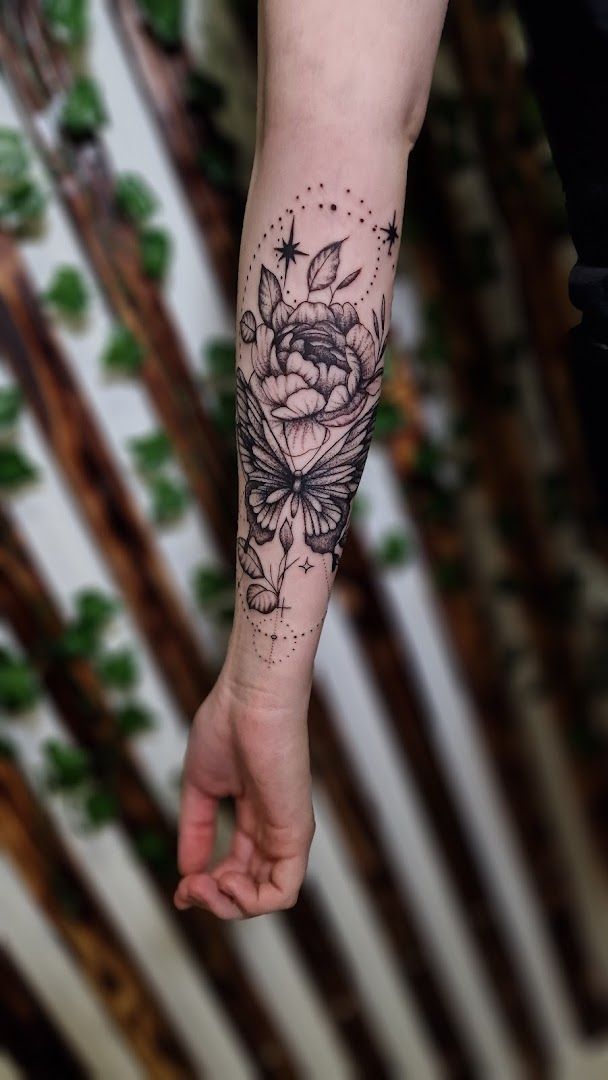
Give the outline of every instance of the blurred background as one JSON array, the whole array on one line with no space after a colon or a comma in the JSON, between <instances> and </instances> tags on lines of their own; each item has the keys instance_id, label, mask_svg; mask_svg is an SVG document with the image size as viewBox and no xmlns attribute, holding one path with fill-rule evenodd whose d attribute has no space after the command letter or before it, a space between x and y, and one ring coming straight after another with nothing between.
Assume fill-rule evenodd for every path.
<instances>
[{"instance_id":1,"label":"blurred background","mask_svg":"<svg viewBox=\"0 0 608 1080\"><path fill-rule=\"evenodd\" d=\"M233 604L233 309L240 225L254 140L256 17L254 0L3 0L0 11L0 1077L158 1077L481 1078L608 1077L608 552L592 526L587 475L567 375L567 331L579 318L568 302L567 275L575 257L567 235L561 191L526 75L526 48L513 8L506 0L452 0L425 127L411 161L406 225L394 301L392 344L378 426L319 654L311 726L317 828L306 886L294 911L235 925L172 909L179 777L188 723L220 664Z\"/></svg>"}]
</instances>

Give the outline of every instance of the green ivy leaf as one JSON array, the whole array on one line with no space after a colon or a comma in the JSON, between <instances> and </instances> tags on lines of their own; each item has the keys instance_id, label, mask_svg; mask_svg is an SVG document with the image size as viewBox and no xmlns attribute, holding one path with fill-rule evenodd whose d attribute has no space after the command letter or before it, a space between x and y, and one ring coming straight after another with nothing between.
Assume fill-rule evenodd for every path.
<instances>
[{"instance_id":1,"label":"green ivy leaf","mask_svg":"<svg viewBox=\"0 0 608 1080\"><path fill-rule=\"evenodd\" d=\"M26 711L34 706L40 697L40 685L36 674L27 660L3 648L0 652L0 709L10 714L18 714Z\"/></svg>"},{"instance_id":2,"label":"green ivy leaf","mask_svg":"<svg viewBox=\"0 0 608 1080\"><path fill-rule=\"evenodd\" d=\"M0 492L13 492L38 478L38 471L29 461L18 447L0 444Z\"/></svg>"},{"instance_id":3,"label":"green ivy leaf","mask_svg":"<svg viewBox=\"0 0 608 1080\"><path fill-rule=\"evenodd\" d=\"M123 326L116 326L113 331L110 338L102 354L101 361L104 368L108 373L133 376L139 372L143 361L143 350L134 334L127 328Z\"/></svg>"},{"instance_id":4,"label":"green ivy leaf","mask_svg":"<svg viewBox=\"0 0 608 1080\"><path fill-rule=\"evenodd\" d=\"M92 770L90 757L87 751L82 748L55 740L49 740L44 746L44 753L46 765L46 783L50 790L59 791L66 791L76 789L89 780Z\"/></svg>"},{"instance_id":5,"label":"green ivy leaf","mask_svg":"<svg viewBox=\"0 0 608 1080\"><path fill-rule=\"evenodd\" d=\"M43 295L43 299L62 316L67 319L74 320L82 319L86 315L89 305L89 293L83 277L79 270L75 267L65 265L58 268L54 273L48 288Z\"/></svg>"},{"instance_id":6,"label":"green ivy leaf","mask_svg":"<svg viewBox=\"0 0 608 1080\"><path fill-rule=\"evenodd\" d=\"M27 178L29 166L29 156L21 131L5 127L0 127L0 191L12 188Z\"/></svg>"},{"instance_id":7,"label":"green ivy leaf","mask_svg":"<svg viewBox=\"0 0 608 1080\"><path fill-rule=\"evenodd\" d=\"M230 446L232 447L235 425L235 416L236 406L234 393L226 395L222 394L213 405L213 420L219 432L223 435L230 437Z\"/></svg>"},{"instance_id":8,"label":"green ivy leaf","mask_svg":"<svg viewBox=\"0 0 608 1080\"><path fill-rule=\"evenodd\" d=\"M75 601L75 617L64 633L59 643L59 649L62 656L74 658L93 658L97 653L102 635L119 608L118 602L97 590L89 589L78 592Z\"/></svg>"},{"instance_id":9,"label":"green ivy leaf","mask_svg":"<svg viewBox=\"0 0 608 1080\"><path fill-rule=\"evenodd\" d=\"M128 220L137 225L141 225L150 219L158 208L158 201L154 193L147 183L144 178L134 173L123 173L118 178L116 183L115 194L116 203L119 210Z\"/></svg>"},{"instance_id":10,"label":"green ivy leaf","mask_svg":"<svg viewBox=\"0 0 608 1080\"><path fill-rule=\"evenodd\" d=\"M93 136L107 121L108 117L101 90L95 80L85 74L76 77L64 101L60 116L61 126L66 133L75 138L85 138Z\"/></svg>"},{"instance_id":11,"label":"green ivy leaf","mask_svg":"<svg viewBox=\"0 0 608 1080\"><path fill-rule=\"evenodd\" d=\"M232 190L237 184L236 159L234 148L232 144L216 135L214 139L199 151L199 163L208 180L216 187L221 190Z\"/></svg>"},{"instance_id":12,"label":"green ivy leaf","mask_svg":"<svg viewBox=\"0 0 608 1080\"><path fill-rule=\"evenodd\" d=\"M138 0L139 6L145 21L152 34L163 46L174 47L180 43L182 31L182 0Z\"/></svg>"},{"instance_id":13,"label":"green ivy leaf","mask_svg":"<svg viewBox=\"0 0 608 1080\"><path fill-rule=\"evenodd\" d=\"M401 410L392 402L381 399L378 405L375 424L375 432L377 437L381 439L389 437L404 427L404 420Z\"/></svg>"},{"instance_id":14,"label":"green ivy leaf","mask_svg":"<svg viewBox=\"0 0 608 1080\"><path fill-rule=\"evenodd\" d=\"M442 449L428 438L422 441L417 449L414 465L414 470L418 476L431 480L435 479L443 459Z\"/></svg>"},{"instance_id":15,"label":"green ivy leaf","mask_svg":"<svg viewBox=\"0 0 608 1080\"><path fill-rule=\"evenodd\" d=\"M204 357L209 371L215 376L227 376L233 379L236 365L236 352L234 339L228 338L215 338L204 345Z\"/></svg>"},{"instance_id":16,"label":"green ivy leaf","mask_svg":"<svg viewBox=\"0 0 608 1080\"><path fill-rule=\"evenodd\" d=\"M97 635L91 628L83 626L76 622L67 628L57 642L57 650L60 656L65 659L92 659L95 655L99 644Z\"/></svg>"},{"instance_id":17,"label":"green ivy leaf","mask_svg":"<svg viewBox=\"0 0 608 1080\"><path fill-rule=\"evenodd\" d=\"M175 855L163 834L155 829L144 829L135 837L135 846L141 858L163 876L170 877L174 875Z\"/></svg>"},{"instance_id":18,"label":"green ivy leaf","mask_svg":"<svg viewBox=\"0 0 608 1080\"><path fill-rule=\"evenodd\" d=\"M10 429L14 426L19 418L23 405L23 396L19 386L5 386L0 389L0 430Z\"/></svg>"},{"instance_id":19,"label":"green ivy leaf","mask_svg":"<svg viewBox=\"0 0 608 1080\"><path fill-rule=\"evenodd\" d=\"M375 555L376 559L380 565L389 567L402 566L407 564L411 560L413 552L413 547L411 539L408 535L402 532L395 531L386 534L380 542L376 550Z\"/></svg>"},{"instance_id":20,"label":"green ivy leaf","mask_svg":"<svg viewBox=\"0 0 608 1080\"><path fill-rule=\"evenodd\" d=\"M201 71L188 73L186 87L186 100L191 107L204 110L206 113L220 108L224 105L226 98L225 90L219 83Z\"/></svg>"},{"instance_id":21,"label":"green ivy leaf","mask_svg":"<svg viewBox=\"0 0 608 1080\"><path fill-rule=\"evenodd\" d=\"M105 630L118 611L120 606L118 601L113 597L108 596L96 589L84 589L77 593L75 601L76 618L80 625L86 626L99 633Z\"/></svg>"},{"instance_id":22,"label":"green ivy leaf","mask_svg":"<svg viewBox=\"0 0 608 1080\"><path fill-rule=\"evenodd\" d=\"M55 40L65 45L76 46L84 42L88 33L88 0L44 0L43 7L43 14L50 31Z\"/></svg>"},{"instance_id":23,"label":"green ivy leaf","mask_svg":"<svg viewBox=\"0 0 608 1080\"><path fill-rule=\"evenodd\" d=\"M86 822L90 828L99 829L117 819L119 815L119 806L115 796L111 791L95 788L86 797L84 801L84 810Z\"/></svg>"},{"instance_id":24,"label":"green ivy leaf","mask_svg":"<svg viewBox=\"0 0 608 1080\"><path fill-rule=\"evenodd\" d=\"M137 683L139 676L137 661L131 650L127 648L121 648L107 652L98 659L97 668L101 680L106 687L122 691L131 690Z\"/></svg>"},{"instance_id":25,"label":"green ivy leaf","mask_svg":"<svg viewBox=\"0 0 608 1080\"><path fill-rule=\"evenodd\" d=\"M146 276L155 281L163 280L167 274L172 251L172 243L171 238L167 230L157 227L150 227L141 230L139 237L139 255L141 268Z\"/></svg>"},{"instance_id":26,"label":"green ivy leaf","mask_svg":"<svg viewBox=\"0 0 608 1080\"><path fill-rule=\"evenodd\" d=\"M128 444L135 466L139 472L145 475L153 473L169 463L173 455L172 445L168 435L164 430L159 430L146 435L130 440Z\"/></svg>"},{"instance_id":27,"label":"green ivy leaf","mask_svg":"<svg viewBox=\"0 0 608 1080\"><path fill-rule=\"evenodd\" d=\"M117 725L119 733L126 738L133 737L151 730L156 726L154 717L150 710L143 705L132 700L120 707L117 711Z\"/></svg>"},{"instance_id":28,"label":"green ivy leaf","mask_svg":"<svg viewBox=\"0 0 608 1080\"><path fill-rule=\"evenodd\" d=\"M222 569L214 566L200 566L193 576L193 589L197 602L207 615L214 619L218 624L223 625L230 623L234 615L234 582L232 576Z\"/></svg>"},{"instance_id":29,"label":"green ivy leaf","mask_svg":"<svg viewBox=\"0 0 608 1080\"><path fill-rule=\"evenodd\" d=\"M196 599L199 605L204 608L213 603L228 592L232 592L234 587L232 579L223 569L211 566L201 566L195 572L193 579L193 587Z\"/></svg>"},{"instance_id":30,"label":"green ivy leaf","mask_svg":"<svg viewBox=\"0 0 608 1080\"><path fill-rule=\"evenodd\" d=\"M157 474L150 478L149 487L152 503L152 518L155 524L160 525L175 524L183 515L189 502L189 494L187 488L181 483L168 476Z\"/></svg>"},{"instance_id":31,"label":"green ivy leaf","mask_svg":"<svg viewBox=\"0 0 608 1080\"><path fill-rule=\"evenodd\" d=\"M0 227L9 232L20 235L34 229L39 223L43 215L46 203L44 193L40 187L34 180L26 178L12 187L0 197Z\"/></svg>"}]
</instances>

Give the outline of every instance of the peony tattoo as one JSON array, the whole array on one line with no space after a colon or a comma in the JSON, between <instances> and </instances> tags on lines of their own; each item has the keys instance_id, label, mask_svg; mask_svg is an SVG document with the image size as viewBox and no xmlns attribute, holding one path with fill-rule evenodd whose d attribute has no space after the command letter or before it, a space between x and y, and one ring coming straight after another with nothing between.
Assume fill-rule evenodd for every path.
<instances>
[{"instance_id":1,"label":"peony tattoo","mask_svg":"<svg viewBox=\"0 0 608 1080\"><path fill-rule=\"evenodd\" d=\"M252 370L248 378L240 365L237 371L237 445L244 482L244 506L248 531L238 537L237 552L240 568L239 593L242 605L260 641L260 654L269 663L280 662L293 652L297 638L306 635L291 624L289 586L294 574L306 577L316 569L323 573L328 592L345 540L353 497L358 487L371 440L388 333L386 298L382 294L377 311L361 302L362 266L349 259L349 235L332 239L310 256L310 245L295 239L296 220L294 210L281 244L275 247L278 275L264 265L255 270L257 311L248 306L240 320L241 350L249 350ZM382 245L376 226L362 217L378 253L370 287L377 275ZM297 284L286 279L291 266L300 271ZM372 325L367 326L359 313L360 307L367 307Z\"/></svg>"}]
</instances>

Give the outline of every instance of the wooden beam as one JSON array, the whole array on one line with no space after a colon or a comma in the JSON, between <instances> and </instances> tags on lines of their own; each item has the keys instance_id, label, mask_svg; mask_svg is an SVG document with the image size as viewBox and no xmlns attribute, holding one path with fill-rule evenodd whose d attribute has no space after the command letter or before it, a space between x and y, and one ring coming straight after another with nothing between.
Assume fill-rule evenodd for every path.
<instances>
[{"instance_id":1,"label":"wooden beam","mask_svg":"<svg viewBox=\"0 0 608 1080\"><path fill-rule=\"evenodd\" d=\"M114 933L65 851L51 822L38 805L14 764L0 761L0 843L19 870L37 904L79 964L149 1075L160 1078L187 1078L197 1074L154 996Z\"/></svg>"},{"instance_id":2,"label":"wooden beam","mask_svg":"<svg viewBox=\"0 0 608 1080\"><path fill-rule=\"evenodd\" d=\"M160 133L170 152L184 193L190 204L204 242L204 249L210 256L225 295L232 308L236 303L236 294L238 254L238 236L243 206L235 206L235 197L217 189L206 178L200 163L201 150L209 143L213 124L203 108L188 107L188 84L196 75L196 68L190 61L185 45L169 50L163 48L146 29L140 10L135 0L111 0L110 7L117 27L121 33L140 84L152 107Z\"/></svg>"},{"instance_id":3,"label":"wooden beam","mask_svg":"<svg viewBox=\"0 0 608 1080\"><path fill-rule=\"evenodd\" d=\"M66 1080L85 1080L85 1071L55 1028L5 949L0 947L0 1045L8 1051L22 1071L24 1076L31 1077L56 1076Z\"/></svg>"},{"instance_id":4,"label":"wooden beam","mask_svg":"<svg viewBox=\"0 0 608 1080\"><path fill-rule=\"evenodd\" d=\"M174 698L188 715L192 715L213 683L195 644L186 618L149 529L130 496L125 483L113 459L91 409L82 394L26 276L18 250L6 236L0 235L0 331L4 353L34 412L50 450L66 478L89 527L94 542L99 545L145 637L152 641L156 659Z\"/></svg>"},{"instance_id":5,"label":"wooden beam","mask_svg":"<svg viewBox=\"0 0 608 1080\"><path fill-rule=\"evenodd\" d=\"M31 559L6 510L0 507L0 611L36 667L67 728L79 744L92 751L97 768L104 759L113 762L111 780L120 811L120 821L132 841L135 857L139 858L138 841L148 835L157 837L169 860L169 864L150 862L146 864L150 882L164 901L167 911L190 954L213 982L216 993L265 1076L294 1075L293 1067L283 1043L245 976L224 928L214 918L199 910L178 915L173 906L173 894L177 881L177 871L174 867L177 842L175 832L158 810L124 746L117 745L115 719L108 707L96 675L88 661L64 659L56 647L65 632L65 625L45 583Z\"/></svg>"},{"instance_id":6,"label":"wooden beam","mask_svg":"<svg viewBox=\"0 0 608 1080\"><path fill-rule=\"evenodd\" d=\"M551 616L555 586L554 567L534 501L525 446L517 422L494 407L493 378L489 348L472 290L467 286L458 236L434 154L429 132L422 131L410 170L410 194L424 225L424 237L416 246L417 267L427 295L440 299L448 330L449 352L449 378L458 409L469 418L479 480L494 516L511 509L520 525L504 548L511 574L522 587L518 593L536 653L545 676L549 700L564 727L572 717L585 714L564 631ZM540 822L547 822L528 757L522 745L510 744L516 760L505 761L501 754L504 742L499 718L490 708L481 714L484 724L483 734L504 780L512 763L531 786L526 804L534 817L518 814L523 802L513 802L508 784L505 788L532 877L541 900L548 927L582 1014L588 1013L594 997L580 944L576 949L570 947L579 937L564 895L539 879L541 867L547 868L550 860L539 856L538 846L531 848L530 839L544 834L543 855L548 841ZM554 844L550 863L560 876L561 856ZM547 903L552 893L554 904Z\"/></svg>"}]
</instances>

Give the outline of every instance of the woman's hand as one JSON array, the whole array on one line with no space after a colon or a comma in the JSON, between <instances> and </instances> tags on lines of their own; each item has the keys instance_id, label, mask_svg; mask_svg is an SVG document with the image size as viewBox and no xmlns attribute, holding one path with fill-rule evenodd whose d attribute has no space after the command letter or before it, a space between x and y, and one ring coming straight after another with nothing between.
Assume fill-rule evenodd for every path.
<instances>
[{"instance_id":1,"label":"woman's hand","mask_svg":"<svg viewBox=\"0 0 608 1080\"><path fill-rule=\"evenodd\" d=\"M179 869L183 876L175 895L176 906L182 910L192 905L204 907L223 919L248 917L288 908L296 902L306 869L314 829L307 727L309 691L298 695L298 703L277 700L277 695L250 688L223 670L215 686L196 714L190 735L184 770L179 838ZM215 866L209 866L214 846L219 798L231 796L235 799L236 818L230 853Z\"/></svg>"}]
</instances>

